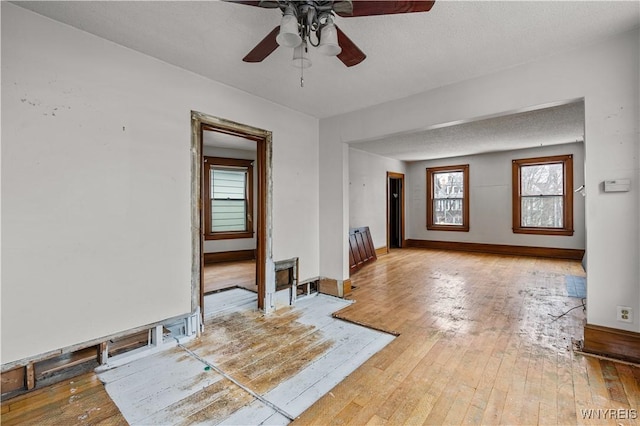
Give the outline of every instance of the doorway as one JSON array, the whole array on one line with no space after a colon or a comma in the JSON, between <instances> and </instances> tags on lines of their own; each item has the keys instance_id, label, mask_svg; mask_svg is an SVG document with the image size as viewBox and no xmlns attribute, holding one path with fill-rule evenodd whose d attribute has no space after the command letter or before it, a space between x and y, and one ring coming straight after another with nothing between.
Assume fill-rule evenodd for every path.
<instances>
[{"instance_id":1,"label":"doorway","mask_svg":"<svg viewBox=\"0 0 640 426\"><path fill-rule=\"evenodd\" d=\"M387 248L402 248L404 239L404 174L391 172L387 172Z\"/></svg>"},{"instance_id":2,"label":"doorway","mask_svg":"<svg viewBox=\"0 0 640 426\"><path fill-rule=\"evenodd\" d=\"M203 282L205 297L205 311L210 310L206 295L233 288L241 288L257 293L256 232L256 222L252 219L258 216L257 195L257 173L255 173L257 156L257 142L240 136L221 132L205 127L203 131L203 181L202 201L204 217L203 222L204 243Z\"/></svg>"},{"instance_id":3,"label":"doorway","mask_svg":"<svg viewBox=\"0 0 640 426\"><path fill-rule=\"evenodd\" d=\"M203 204L203 189L211 183L204 180L210 179L210 175L205 176L205 140L226 141L227 144L238 144L238 146L227 146L228 152L236 152L240 144L246 148L251 146L255 160L251 161L252 173L256 176L251 182L256 186L252 203L255 208L248 208L246 212L252 223L251 229L245 230L253 236L243 235L244 239L253 239L254 249L245 251L255 251L255 281L257 293L257 304L259 309L264 310L266 297L270 293L266 279L266 266L271 256L271 245L267 237L271 228L271 174L271 132L201 113L192 111L191 116L192 126L191 184L192 236L192 308L194 312L199 306L204 320L204 295L205 236L206 222L205 211L209 211Z\"/></svg>"}]
</instances>

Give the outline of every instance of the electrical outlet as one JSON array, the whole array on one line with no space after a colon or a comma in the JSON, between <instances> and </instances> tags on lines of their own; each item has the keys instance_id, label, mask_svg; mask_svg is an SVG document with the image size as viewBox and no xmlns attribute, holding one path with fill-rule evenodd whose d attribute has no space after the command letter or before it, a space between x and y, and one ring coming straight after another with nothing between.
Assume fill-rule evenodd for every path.
<instances>
[{"instance_id":1,"label":"electrical outlet","mask_svg":"<svg viewBox=\"0 0 640 426\"><path fill-rule=\"evenodd\" d=\"M621 306L617 306L617 321L632 323L633 321L633 312L631 307Z\"/></svg>"}]
</instances>

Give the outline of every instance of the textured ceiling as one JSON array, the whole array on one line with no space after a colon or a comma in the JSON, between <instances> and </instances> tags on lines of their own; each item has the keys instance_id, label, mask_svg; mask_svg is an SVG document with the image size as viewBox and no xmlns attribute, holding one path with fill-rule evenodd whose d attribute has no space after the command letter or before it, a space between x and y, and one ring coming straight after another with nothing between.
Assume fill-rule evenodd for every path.
<instances>
[{"instance_id":1,"label":"textured ceiling","mask_svg":"<svg viewBox=\"0 0 640 426\"><path fill-rule=\"evenodd\" d=\"M435 128L403 135L399 135L371 141L352 143L351 147L391 158L408 161L414 161L519 149L584 141L584 103L580 101L573 103L495 117L449 126Z\"/></svg>"},{"instance_id":2,"label":"textured ceiling","mask_svg":"<svg viewBox=\"0 0 640 426\"><path fill-rule=\"evenodd\" d=\"M279 24L280 11L217 1L189 2L120 1L14 2L18 5L196 73L318 118L334 115L405 97L437 87L486 74L545 56L562 52L637 27L640 21L640 3L636 1L617 2L607 1L536 1L478 1L470 2L438 0L430 12L353 18L336 18L336 23L367 55L367 60L348 69L337 59L311 51L312 67L305 71L305 88L300 88L300 71L290 65L293 50L280 47L262 63L250 64L241 60L266 34Z\"/></svg>"},{"instance_id":3,"label":"textured ceiling","mask_svg":"<svg viewBox=\"0 0 640 426\"><path fill-rule=\"evenodd\" d=\"M291 66L292 49L280 47L262 63L243 63L242 59L266 34L279 24L280 11L217 1L192 2L188 1L45 1L13 2L20 6L209 78L318 118L344 113L393 100L577 48L640 26L640 1L584 1L457 1L437 0L431 12L408 14L336 19L336 23L367 55L367 60L348 69L338 60L311 50L312 67L304 71L304 88L300 87L300 70ZM565 143L584 139L584 104L578 103L558 106L388 137L378 140L353 142L352 147L388 157L412 161ZM214 133L205 137L205 144L240 146L246 141L222 140Z\"/></svg>"}]
</instances>

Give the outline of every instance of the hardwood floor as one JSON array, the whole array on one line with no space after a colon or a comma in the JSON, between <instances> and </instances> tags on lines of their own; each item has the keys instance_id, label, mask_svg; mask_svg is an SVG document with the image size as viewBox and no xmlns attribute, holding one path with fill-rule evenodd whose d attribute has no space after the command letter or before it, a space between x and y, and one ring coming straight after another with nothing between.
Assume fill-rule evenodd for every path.
<instances>
[{"instance_id":1,"label":"hardwood floor","mask_svg":"<svg viewBox=\"0 0 640 426\"><path fill-rule=\"evenodd\" d=\"M581 306L556 319L561 314L581 305L581 299L566 297L565 275L584 275L579 262L419 249L401 249L381 257L352 276L354 304L340 311L340 316L348 320L399 333L398 337L356 370L297 418L295 424L516 424L520 425L541 424L639 424L640 396L640 367L581 355L572 351L572 339L581 339L585 316ZM72 396L68 388L44 389L25 396L2 403L2 423L38 424L44 422L43 406L47 406L46 422L50 424L83 424L80 416L91 408L68 415L73 395L102 407L112 403L99 385L100 392L79 387ZM18 410L27 416L23 422ZM120 419L107 416L117 424ZM110 413L105 407L100 413Z\"/></svg>"},{"instance_id":2,"label":"hardwood floor","mask_svg":"<svg viewBox=\"0 0 640 426\"><path fill-rule=\"evenodd\" d=\"M240 287L257 293L256 276L256 267L255 260L247 260L243 261L223 262L205 265L203 270L204 278L204 285L205 293L236 287Z\"/></svg>"},{"instance_id":3,"label":"hardwood floor","mask_svg":"<svg viewBox=\"0 0 640 426\"><path fill-rule=\"evenodd\" d=\"M339 312L341 317L378 328L400 333L398 338L364 364L298 418L295 424L563 424L638 424L637 415L640 405L640 367L579 355L572 351L572 338L581 339L585 315L580 307L557 319L562 313L581 304L581 299L566 297L565 275L585 275L579 262L415 249L403 249L382 257L351 277L355 289L351 297L358 302Z\"/></svg>"},{"instance_id":4,"label":"hardwood floor","mask_svg":"<svg viewBox=\"0 0 640 426\"><path fill-rule=\"evenodd\" d=\"M333 318L331 314L350 303L337 298L323 295L306 296L294 307L283 308L273 314L265 316L252 305L244 304L246 289L236 289L213 294L207 298L235 298L238 303L236 309L222 309L207 319L202 337L181 346L146 357L100 373L99 377L127 420L133 425L218 424L254 425L259 424L287 424L332 388L373 354L393 340L393 336Z\"/></svg>"},{"instance_id":5,"label":"hardwood floor","mask_svg":"<svg viewBox=\"0 0 640 426\"><path fill-rule=\"evenodd\" d=\"M103 385L94 373L88 373L2 402L1 425L128 425L116 406L106 393Z\"/></svg>"}]
</instances>

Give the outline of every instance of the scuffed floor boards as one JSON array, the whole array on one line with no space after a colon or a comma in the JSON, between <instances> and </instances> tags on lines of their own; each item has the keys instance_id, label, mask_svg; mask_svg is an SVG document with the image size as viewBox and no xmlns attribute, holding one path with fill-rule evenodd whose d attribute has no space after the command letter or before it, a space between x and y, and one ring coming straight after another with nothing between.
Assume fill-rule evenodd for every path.
<instances>
[{"instance_id":1,"label":"scuffed floor boards","mask_svg":"<svg viewBox=\"0 0 640 426\"><path fill-rule=\"evenodd\" d=\"M394 336L333 318L332 313L347 306L350 302L322 295L312 296L299 300L295 307L282 309L272 315L264 316L249 302L248 291L238 289L207 296L205 311L208 315L203 336L198 340L186 344L184 349L179 347L103 372L98 376L105 382L106 390L130 424L188 424L205 422L209 424L287 424L335 386L374 354L393 340ZM218 373L213 365L251 391L246 391ZM255 398L250 392L257 394L262 398Z\"/></svg>"},{"instance_id":2,"label":"scuffed floor boards","mask_svg":"<svg viewBox=\"0 0 640 426\"><path fill-rule=\"evenodd\" d=\"M221 314L233 312L241 312L257 310L257 293L238 288L231 289L211 294L205 296L204 303L205 323L213 317Z\"/></svg>"}]
</instances>

